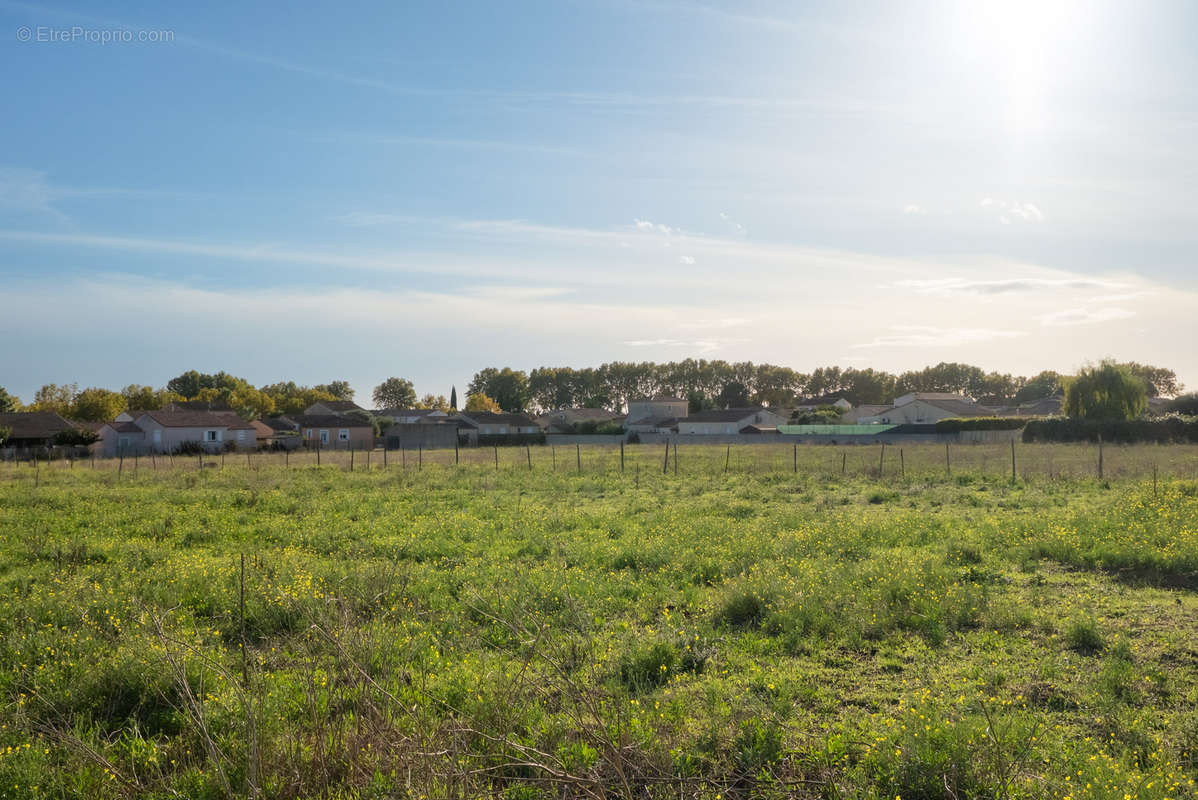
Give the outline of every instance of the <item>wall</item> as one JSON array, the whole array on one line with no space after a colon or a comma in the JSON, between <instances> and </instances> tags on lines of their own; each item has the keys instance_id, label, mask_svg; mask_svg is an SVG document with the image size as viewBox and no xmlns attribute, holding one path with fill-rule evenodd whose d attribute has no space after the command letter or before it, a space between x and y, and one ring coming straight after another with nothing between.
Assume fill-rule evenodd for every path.
<instances>
[{"instance_id":1,"label":"wall","mask_svg":"<svg viewBox=\"0 0 1198 800\"><path fill-rule=\"evenodd\" d=\"M411 424L399 423L384 429L381 439L384 447L388 449L403 449L408 450L423 449L428 450L454 448L458 440L458 428L454 425L425 424L417 423Z\"/></svg>"},{"instance_id":2,"label":"wall","mask_svg":"<svg viewBox=\"0 0 1198 800\"><path fill-rule=\"evenodd\" d=\"M622 435L602 435L546 434L546 445L617 445L627 438ZM641 434L643 440L645 434Z\"/></svg>"}]
</instances>

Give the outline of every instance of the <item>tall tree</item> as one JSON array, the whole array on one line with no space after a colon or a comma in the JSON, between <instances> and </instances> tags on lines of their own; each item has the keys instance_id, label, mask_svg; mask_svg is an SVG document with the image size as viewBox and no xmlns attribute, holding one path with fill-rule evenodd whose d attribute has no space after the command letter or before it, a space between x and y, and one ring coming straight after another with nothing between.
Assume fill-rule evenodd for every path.
<instances>
[{"instance_id":1,"label":"tall tree","mask_svg":"<svg viewBox=\"0 0 1198 800\"><path fill-rule=\"evenodd\" d=\"M0 387L0 413L4 413L18 411L21 406L19 398L10 394L2 387Z\"/></svg>"},{"instance_id":2,"label":"tall tree","mask_svg":"<svg viewBox=\"0 0 1198 800\"><path fill-rule=\"evenodd\" d=\"M373 389L372 398L377 408L382 409L404 409L413 407L417 399L412 382L406 379L391 376Z\"/></svg>"},{"instance_id":3,"label":"tall tree","mask_svg":"<svg viewBox=\"0 0 1198 800\"><path fill-rule=\"evenodd\" d=\"M30 410L37 411L51 411L66 416L70 414L72 405L78 390L76 383L60 385L50 384L43 385L35 394L34 401L30 406Z\"/></svg>"},{"instance_id":4,"label":"tall tree","mask_svg":"<svg viewBox=\"0 0 1198 800\"><path fill-rule=\"evenodd\" d=\"M449 403L443 395L435 395L428 393L420 398L415 407L422 409L429 409L448 412L450 409Z\"/></svg>"},{"instance_id":5,"label":"tall tree","mask_svg":"<svg viewBox=\"0 0 1198 800\"><path fill-rule=\"evenodd\" d=\"M522 412L527 408L530 400L530 394L528 377L523 371L516 371L508 367L500 369L490 367L479 371L472 380L468 388L468 394L484 394L492 399L505 411L513 413Z\"/></svg>"},{"instance_id":6,"label":"tall tree","mask_svg":"<svg viewBox=\"0 0 1198 800\"><path fill-rule=\"evenodd\" d=\"M486 411L496 413L503 411L496 401L484 394L480 393L468 394L465 409L467 411Z\"/></svg>"},{"instance_id":7,"label":"tall tree","mask_svg":"<svg viewBox=\"0 0 1198 800\"><path fill-rule=\"evenodd\" d=\"M1149 397L1175 397L1184 390L1184 386L1177 379L1176 373L1170 369L1140 364L1136 362L1128 362L1123 365L1134 375L1142 379L1145 383Z\"/></svg>"},{"instance_id":8,"label":"tall tree","mask_svg":"<svg viewBox=\"0 0 1198 800\"><path fill-rule=\"evenodd\" d=\"M457 399L456 389L456 385L451 386L450 407L450 411L457 411L458 406Z\"/></svg>"},{"instance_id":9,"label":"tall tree","mask_svg":"<svg viewBox=\"0 0 1198 800\"><path fill-rule=\"evenodd\" d=\"M1015 394L1013 400L1017 404L1023 404L1050 397L1064 391L1061 385L1061 376L1055 371L1047 370L1041 372L1034 376L1025 380Z\"/></svg>"},{"instance_id":10,"label":"tall tree","mask_svg":"<svg viewBox=\"0 0 1198 800\"><path fill-rule=\"evenodd\" d=\"M1110 420L1126 420L1138 417L1146 408L1148 395L1146 382L1131 372L1127 367L1108 360L1093 367L1085 367L1065 385L1064 411L1068 416L1085 419Z\"/></svg>"},{"instance_id":11,"label":"tall tree","mask_svg":"<svg viewBox=\"0 0 1198 800\"><path fill-rule=\"evenodd\" d=\"M313 387L315 390L326 392L340 400L345 401L352 401L354 396L355 392L347 381L341 380L337 380L326 384L317 385Z\"/></svg>"},{"instance_id":12,"label":"tall tree","mask_svg":"<svg viewBox=\"0 0 1198 800\"><path fill-rule=\"evenodd\" d=\"M749 395L747 387L741 381L733 380L726 383L716 399L716 404L720 407L725 409L732 408L742 408L748 405L749 401Z\"/></svg>"},{"instance_id":13,"label":"tall tree","mask_svg":"<svg viewBox=\"0 0 1198 800\"><path fill-rule=\"evenodd\" d=\"M111 421L119 414L127 408L127 398L121 393L102 388L90 387L79 392L72 401L70 416L75 419L86 421L102 422Z\"/></svg>"},{"instance_id":14,"label":"tall tree","mask_svg":"<svg viewBox=\"0 0 1198 800\"><path fill-rule=\"evenodd\" d=\"M131 412L159 410L169 403L184 400L182 396L165 389L157 389L144 385L130 384L120 391L126 399L126 410Z\"/></svg>"}]
</instances>

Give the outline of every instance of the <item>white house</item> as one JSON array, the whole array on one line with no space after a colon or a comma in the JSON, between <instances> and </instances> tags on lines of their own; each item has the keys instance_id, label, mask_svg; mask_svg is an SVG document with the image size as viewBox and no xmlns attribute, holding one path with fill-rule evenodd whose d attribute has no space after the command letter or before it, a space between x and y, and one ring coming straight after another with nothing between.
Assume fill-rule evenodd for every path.
<instances>
[{"instance_id":1,"label":"white house","mask_svg":"<svg viewBox=\"0 0 1198 800\"><path fill-rule=\"evenodd\" d=\"M239 449L254 449L257 445L257 435L253 426L232 412L157 410L137 413L136 419L107 423L100 427L101 444L98 451L107 457L153 452L160 453L177 451L183 446L194 443L214 452L232 447Z\"/></svg>"},{"instance_id":2,"label":"white house","mask_svg":"<svg viewBox=\"0 0 1198 800\"><path fill-rule=\"evenodd\" d=\"M390 419L393 424L416 424L426 422L434 422L447 419L449 415L443 411L435 409L400 409L384 409L373 412L375 417Z\"/></svg>"},{"instance_id":3,"label":"white house","mask_svg":"<svg viewBox=\"0 0 1198 800\"><path fill-rule=\"evenodd\" d=\"M738 434L744 427L753 426L760 428L775 428L781 424L785 424L787 420L783 417L762 407L750 407L698 412L678 421L678 435L691 434L701 435Z\"/></svg>"},{"instance_id":4,"label":"white house","mask_svg":"<svg viewBox=\"0 0 1198 800\"><path fill-rule=\"evenodd\" d=\"M929 424L948 418L992 416L996 413L990 408L978 405L973 399L962 395L947 393L931 393L911 392L896 399L892 406L882 410L873 415L860 417L857 421L861 424L883 423L888 424Z\"/></svg>"}]
</instances>

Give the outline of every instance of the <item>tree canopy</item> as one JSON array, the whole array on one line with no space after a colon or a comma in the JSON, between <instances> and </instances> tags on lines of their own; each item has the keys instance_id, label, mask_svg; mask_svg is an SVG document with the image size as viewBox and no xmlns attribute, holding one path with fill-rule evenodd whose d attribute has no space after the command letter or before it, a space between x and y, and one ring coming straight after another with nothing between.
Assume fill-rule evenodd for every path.
<instances>
[{"instance_id":1,"label":"tree canopy","mask_svg":"<svg viewBox=\"0 0 1198 800\"><path fill-rule=\"evenodd\" d=\"M1105 361L1096 366L1082 368L1077 375L1069 380L1065 386L1064 411L1068 416L1077 418L1110 421L1130 420L1139 416L1145 411L1148 389L1146 381L1134 374L1128 366L1109 361Z\"/></svg>"},{"instance_id":2,"label":"tree canopy","mask_svg":"<svg viewBox=\"0 0 1198 800\"><path fill-rule=\"evenodd\" d=\"M498 413L502 411L501 407L497 404L495 400L484 394L480 393L477 393L468 395L464 411L484 411Z\"/></svg>"},{"instance_id":3,"label":"tree canopy","mask_svg":"<svg viewBox=\"0 0 1198 800\"><path fill-rule=\"evenodd\" d=\"M372 399L378 409L402 409L415 407L417 398L412 382L406 379L391 376L373 389Z\"/></svg>"}]
</instances>

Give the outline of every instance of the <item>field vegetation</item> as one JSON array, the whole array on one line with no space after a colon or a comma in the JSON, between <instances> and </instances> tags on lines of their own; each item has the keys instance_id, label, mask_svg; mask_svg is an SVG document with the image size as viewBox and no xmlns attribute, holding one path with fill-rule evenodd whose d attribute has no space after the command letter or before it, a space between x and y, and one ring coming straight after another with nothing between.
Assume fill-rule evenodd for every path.
<instances>
[{"instance_id":1,"label":"field vegetation","mask_svg":"<svg viewBox=\"0 0 1198 800\"><path fill-rule=\"evenodd\" d=\"M684 447L668 462L662 446L617 447L514 448L414 454L351 455L252 456L0 466L0 798L562 798L1191 798L1198 768L1198 447L1106 447L1101 479L1093 445L1019 445L1013 481L1008 446L935 447L877 448Z\"/></svg>"}]
</instances>

